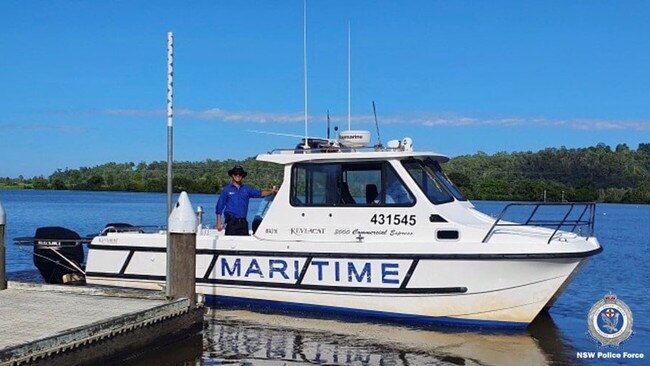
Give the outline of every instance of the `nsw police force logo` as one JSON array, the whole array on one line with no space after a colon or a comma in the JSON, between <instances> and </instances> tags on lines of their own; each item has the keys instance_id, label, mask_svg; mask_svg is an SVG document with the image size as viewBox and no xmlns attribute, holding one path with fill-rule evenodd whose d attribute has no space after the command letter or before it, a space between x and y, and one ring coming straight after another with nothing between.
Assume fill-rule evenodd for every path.
<instances>
[{"instance_id":1,"label":"nsw police force logo","mask_svg":"<svg viewBox=\"0 0 650 366\"><path fill-rule=\"evenodd\" d=\"M614 295L610 293L601 300L595 303L591 308L588 315L588 327L590 335L603 346L617 346L629 338L632 333L633 318L632 313L628 306Z\"/></svg>"}]
</instances>

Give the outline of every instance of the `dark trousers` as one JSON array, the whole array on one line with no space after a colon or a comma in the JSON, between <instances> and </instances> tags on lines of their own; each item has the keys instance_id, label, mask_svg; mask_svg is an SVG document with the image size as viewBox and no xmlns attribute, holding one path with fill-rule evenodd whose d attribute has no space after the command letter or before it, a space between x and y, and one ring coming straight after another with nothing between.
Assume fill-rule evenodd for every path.
<instances>
[{"instance_id":1,"label":"dark trousers","mask_svg":"<svg viewBox=\"0 0 650 366\"><path fill-rule=\"evenodd\" d=\"M249 234L248 227L248 223L246 219L229 218L226 222L225 235L242 236L248 236Z\"/></svg>"}]
</instances>

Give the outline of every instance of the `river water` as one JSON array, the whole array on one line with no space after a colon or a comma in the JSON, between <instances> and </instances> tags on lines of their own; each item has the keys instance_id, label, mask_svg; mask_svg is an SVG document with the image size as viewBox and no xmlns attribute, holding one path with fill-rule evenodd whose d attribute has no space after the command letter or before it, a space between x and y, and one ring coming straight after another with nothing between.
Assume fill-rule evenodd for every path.
<instances>
[{"instance_id":1,"label":"river water","mask_svg":"<svg viewBox=\"0 0 650 366\"><path fill-rule=\"evenodd\" d=\"M317 318L310 314L268 313L258 310L229 308L213 311L206 317L203 337L192 337L173 345L149 350L126 361L130 365L314 365L527 365L622 364L643 365L650 364L650 272L648 264L650 257L650 205L597 204L595 233L604 248L603 253L591 259L565 291L548 314L541 314L526 331L500 331L456 328L412 327L396 324L366 322L359 319L325 317ZM7 271L10 280L39 280L32 263L31 249L11 245L13 237L33 235L35 228L42 226L65 226L83 235L97 233L107 222L127 222L138 225L160 226L166 221L166 198L164 194L146 193L14 190L0 190L0 198L7 215ZM633 334L630 339L617 348L602 348L590 337L587 330L587 315L591 306L611 291L629 306L634 316ZM202 206L206 212L204 223L214 225L215 195L194 194L189 196L194 207ZM626 353L644 353L644 359L604 358L585 359L577 356L582 352L597 352L614 357ZM506 203L476 201L475 206L484 213L497 215Z\"/></svg>"}]
</instances>

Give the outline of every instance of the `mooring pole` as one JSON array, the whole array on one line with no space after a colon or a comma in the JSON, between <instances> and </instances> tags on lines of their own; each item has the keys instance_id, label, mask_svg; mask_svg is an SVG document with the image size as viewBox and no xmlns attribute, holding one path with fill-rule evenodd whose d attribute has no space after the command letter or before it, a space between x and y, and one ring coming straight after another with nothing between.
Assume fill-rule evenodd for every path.
<instances>
[{"instance_id":1,"label":"mooring pole","mask_svg":"<svg viewBox=\"0 0 650 366\"><path fill-rule=\"evenodd\" d=\"M167 38L168 41L167 46L167 208L166 217L168 218L172 211L172 190L173 178L172 174L173 152L173 33L168 31ZM168 228L166 237L167 247L167 262L166 271L167 275L166 288L166 296L171 298L169 277L170 269L170 242L171 242L169 230L170 223L168 222Z\"/></svg>"},{"instance_id":2,"label":"mooring pole","mask_svg":"<svg viewBox=\"0 0 650 366\"><path fill-rule=\"evenodd\" d=\"M170 250L168 253L168 265L169 271L167 272L168 292L168 298L173 299L184 298L188 298L192 307L196 305L196 243L197 219L187 194L184 190L180 195L176 204L169 217Z\"/></svg>"},{"instance_id":3,"label":"mooring pole","mask_svg":"<svg viewBox=\"0 0 650 366\"><path fill-rule=\"evenodd\" d=\"M172 186L173 178L172 174L173 152L173 33L168 31L167 58L167 107L167 216L172 212Z\"/></svg>"},{"instance_id":4,"label":"mooring pole","mask_svg":"<svg viewBox=\"0 0 650 366\"><path fill-rule=\"evenodd\" d=\"M0 201L0 290L3 290L7 288L6 275L5 252L5 232L6 216L4 208Z\"/></svg>"}]
</instances>

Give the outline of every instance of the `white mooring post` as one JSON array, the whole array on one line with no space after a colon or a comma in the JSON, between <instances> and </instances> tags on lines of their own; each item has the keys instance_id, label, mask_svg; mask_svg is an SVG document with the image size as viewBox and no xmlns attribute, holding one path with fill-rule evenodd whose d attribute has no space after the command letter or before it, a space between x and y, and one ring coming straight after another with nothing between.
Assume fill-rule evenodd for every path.
<instances>
[{"instance_id":1,"label":"white mooring post","mask_svg":"<svg viewBox=\"0 0 650 366\"><path fill-rule=\"evenodd\" d=\"M192 307L196 305L196 243L197 219L187 194L184 190L180 195L176 204L169 217L169 233L170 239L169 244L167 282L168 283L167 296L171 299L188 298Z\"/></svg>"},{"instance_id":2,"label":"white mooring post","mask_svg":"<svg viewBox=\"0 0 650 366\"><path fill-rule=\"evenodd\" d=\"M5 232L6 216L4 208L0 201L0 290L3 290L7 288L6 276L5 251Z\"/></svg>"}]
</instances>

